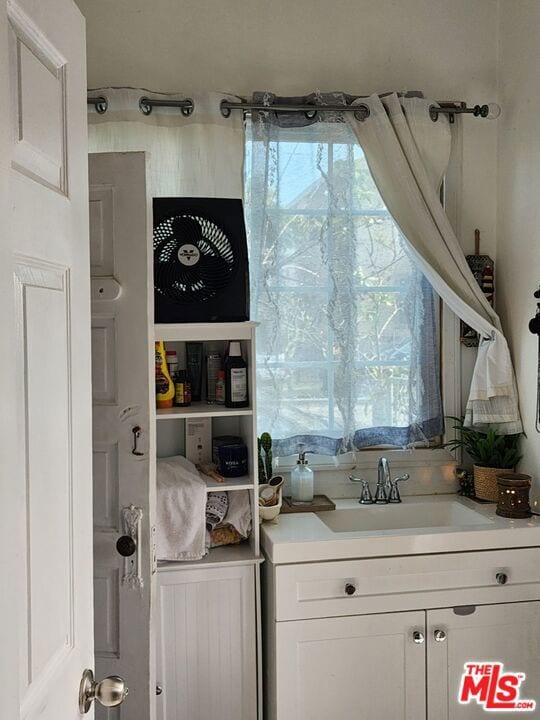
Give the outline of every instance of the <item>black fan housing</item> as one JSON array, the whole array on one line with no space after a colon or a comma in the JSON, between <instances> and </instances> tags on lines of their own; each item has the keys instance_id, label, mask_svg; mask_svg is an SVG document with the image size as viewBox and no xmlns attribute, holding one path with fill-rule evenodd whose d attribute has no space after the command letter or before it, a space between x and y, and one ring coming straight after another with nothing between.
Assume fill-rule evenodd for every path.
<instances>
[{"instance_id":1,"label":"black fan housing","mask_svg":"<svg viewBox=\"0 0 540 720\"><path fill-rule=\"evenodd\" d=\"M248 295L248 268L246 238L242 204L241 200L194 198L154 198L154 266L155 314L157 323L182 322L241 321L249 318Z\"/></svg>"}]
</instances>

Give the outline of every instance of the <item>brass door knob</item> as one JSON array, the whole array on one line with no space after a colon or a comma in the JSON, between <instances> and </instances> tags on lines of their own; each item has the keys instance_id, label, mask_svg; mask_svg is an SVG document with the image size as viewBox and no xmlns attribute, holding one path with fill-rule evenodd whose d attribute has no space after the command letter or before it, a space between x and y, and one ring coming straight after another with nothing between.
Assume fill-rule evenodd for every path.
<instances>
[{"instance_id":1,"label":"brass door knob","mask_svg":"<svg viewBox=\"0 0 540 720\"><path fill-rule=\"evenodd\" d=\"M92 670L86 669L83 673L79 690L79 710L81 714L86 714L89 710L93 701L96 699L105 707L115 707L121 704L129 692L124 680L121 677L113 675L109 676L98 682L94 681L94 676Z\"/></svg>"}]
</instances>

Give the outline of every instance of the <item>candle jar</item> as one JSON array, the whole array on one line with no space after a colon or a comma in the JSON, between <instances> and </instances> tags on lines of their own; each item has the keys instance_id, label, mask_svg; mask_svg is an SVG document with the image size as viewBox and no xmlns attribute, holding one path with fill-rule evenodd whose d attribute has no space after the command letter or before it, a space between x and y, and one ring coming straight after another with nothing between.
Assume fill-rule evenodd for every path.
<instances>
[{"instance_id":1,"label":"candle jar","mask_svg":"<svg viewBox=\"0 0 540 720\"><path fill-rule=\"evenodd\" d=\"M532 480L529 475L516 473L506 473L497 476L497 505L496 514L502 517L513 518L518 519L531 517L531 513L529 501L529 494Z\"/></svg>"}]
</instances>

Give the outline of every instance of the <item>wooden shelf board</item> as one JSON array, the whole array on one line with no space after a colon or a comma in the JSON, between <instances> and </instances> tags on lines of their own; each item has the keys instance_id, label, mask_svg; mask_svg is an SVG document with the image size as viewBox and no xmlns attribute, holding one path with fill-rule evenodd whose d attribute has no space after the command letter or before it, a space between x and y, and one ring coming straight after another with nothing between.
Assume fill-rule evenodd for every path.
<instances>
[{"instance_id":1,"label":"wooden shelf board","mask_svg":"<svg viewBox=\"0 0 540 720\"><path fill-rule=\"evenodd\" d=\"M253 329L258 325L255 322L248 321L232 323L186 323L154 324L154 336L156 341L160 340L172 342L198 341L213 340L247 340L251 339Z\"/></svg>"},{"instance_id":2,"label":"wooden shelf board","mask_svg":"<svg viewBox=\"0 0 540 720\"><path fill-rule=\"evenodd\" d=\"M187 407L176 407L161 409L156 409L156 420L160 421L167 420L175 420L187 418L220 417L248 416L253 414L253 410L250 407L246 408L228 408L221 405L212 405L202 401L193 403Z\"/></svg>"},{"instance_id":3,"label":"wooden shelf board","mask_svg":"<svg viewBox=\"0 0 540 720\"><path fill-rule=\"evenodd\" d=\"M252 478L245 476L234 478L225 478L225 482L221 483L205 475L202 476L206 483L208 492L237 490L250 489L254 489L254 483Z\"/></svg>"},{"instance_id":4,"label":"wooden shelf board","mask_svg":"<svg viewBox=\"0 0 540 720\"><path fill-rule=\"evenodd\" d=\"M224 564L239 565L248 565L261 563L263 558L255 555L249 542L244 542L237 545L229 545L211 549L207 555L201 560L179 562L158 561L158 572L177 571L183 569L206 568Z\"/></svg>"}]
</instances>

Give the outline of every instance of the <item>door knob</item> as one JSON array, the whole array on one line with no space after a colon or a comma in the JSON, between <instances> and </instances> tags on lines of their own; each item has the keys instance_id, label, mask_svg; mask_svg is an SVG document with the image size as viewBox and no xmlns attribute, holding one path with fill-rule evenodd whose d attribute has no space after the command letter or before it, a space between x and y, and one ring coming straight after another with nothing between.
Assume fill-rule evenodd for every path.
<instances>
[{"instance_id":1,"label":"door knob","mask_svg":"<svg viewBox=\"0 0 540 720\"><path fill-rule=\"evenodd\" d=\"M416 644L420 644L424 643L425 638L423 633L419 631L414 631L413 634L413 640Z\"/></svg>"},{"instance_id":2,"label":"door knob","mask_svg":"<svg viewBox=\"0 0 540 720\"><path fill-rule=\"evenodd\" d=\"M83 673L79 690L79 710L81 714L86 714L89 710L93 701L96 699L105 707L115 707L121 704L124 700L128 693L128 689L125 684L125 682L121 677L113 675L105 678L99 682L95 682L92 670L86 669Z\"/></svg>"},{"instance_id":3,"label":"door knob","mask_svg":"<svg viewBox=\"0 0 540 720\"><path fill-rule=\"evenodd\" d=\"M120 555L124 557L128 557L134 554L136 549L136 545L135 541L132 537L128 535L124 535L119 538L116 543L116 547L117 551Z\"/></svg>"},{"instance_id":4,"label":"door knob","mask_svg":"<svg viewBox=\"0 0 540 720\"><path fill-rule=\"evenodd\" d=\"M445 641L447 636L445 631L438 629L437 628L434 632L434 638L436 642L443 642Z\"/></svg>"}]
</instances>

